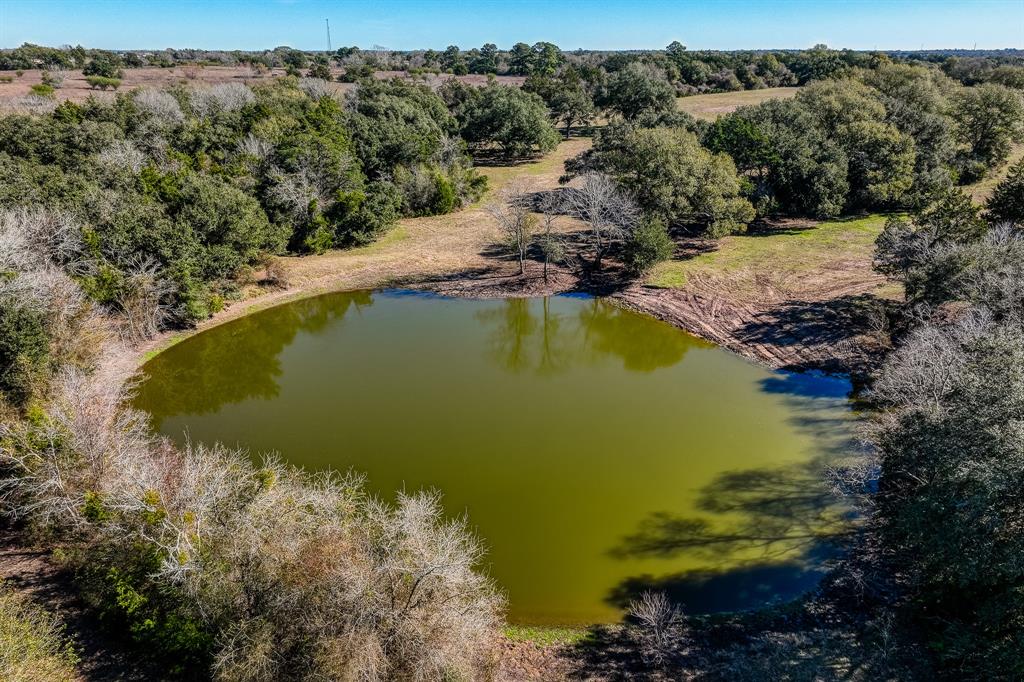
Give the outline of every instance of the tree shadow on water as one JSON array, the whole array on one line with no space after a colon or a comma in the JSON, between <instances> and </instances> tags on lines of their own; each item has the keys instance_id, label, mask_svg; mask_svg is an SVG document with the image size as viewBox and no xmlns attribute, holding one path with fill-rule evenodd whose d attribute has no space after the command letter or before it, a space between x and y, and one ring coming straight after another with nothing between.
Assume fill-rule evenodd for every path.
<instances>
[{"instance_id":1,"label":"tree shadow on water","mask_svg":"<svg viewBox=\"0 0 1024 682\"><path fill-rule=\"evenodd\" d=\"M827 572L825 568L796 561L785 561L776 563L744 564L734 568L718 570L712 569L687 571L664 576L642 575L628 578L615 587L605 600L610 604L623 610L647 591L664 592L672 602L681 606L686 613L697 615L750 610L794 599L814 588Z\"/></svg>"},{"instance_id":2,"label":"tree shadow on water","mask_svg":"<svg viewBox=\"0 0 1024 682\"><path fill-rule=\"evenodd\" d=\"M742 624L746 614L757 614L795 629L802 625L789 617L800 609L779 611L777 619L762 608L794 602L817 586L854 537L858 520L831 487L827 474L834 459L824 455L808 463L724 473L700 491L697 515L685 516L663 512L651 514L609 554L617 558L670 559L684 556L705 559L708 567L659 575L641 574L623 579L605 595L608 603L623 610L646 591L662 592L695 623L717 623L711 630L694 629L681 632L670 659L655 667L645 658L635 626L629 624L591 627L589 636L564 653L573 679L657 680L689 678L706 668L707 653L745 643L750 632ZM801 659L796 653L780 653L787 665ZM816 671L817 659L807 664Z\"/></svg>"},{"instance_id":3,"label":"tree shadow on water","mask_svg":"<svg viewBox=\"0 0 1024 682\"><path fill-rule=\"evenodd\" d=\"M669 559L684 556L706 560L708 568L661 576L641 575L627 578L610 591L606 601L621 608L645 590L664 591L690 614L751 609L798 596L814 586L855 531L857 519L852 510L833 489L827 477L833 460L823 455L809 462L774 468L765 468L723 473L701 491L696 505L701 514L689 517L663 512L652 513L610 552L612 557Z\"/></svg>"},{"instance_id":4,"label":"tree shadow on water","mask_svg":"<svg viewBox=\"0 0 1024 682\"><path fill-rule=\"evenodd\" d=\"M799 372L777 371L770 376L760 381L761 388L765 393L793 396L804 398L831 398L838 399L847 398L853 390L851 383L847 377L827 375L816 372Z\"/></svg>"}]
</instances>

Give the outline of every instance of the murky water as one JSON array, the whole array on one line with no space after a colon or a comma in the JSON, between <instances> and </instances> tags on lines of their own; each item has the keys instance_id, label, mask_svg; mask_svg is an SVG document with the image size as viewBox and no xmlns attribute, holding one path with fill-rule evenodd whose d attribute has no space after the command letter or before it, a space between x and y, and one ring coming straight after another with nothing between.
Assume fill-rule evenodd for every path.
<instances>
[{"instance_id":1,"label":"murky water","mask_svg":"<svg viewBox=\"0 0 1024 682\"><path fill-rule=\"evenodd\" d=\"M511 621L531 623L583 623L615 620L622 606L643 589L664 589L692 613L739 609L793 596L815 584L828 546L823 540L843 514L821 485L821 470L847 449L852 419L845 381L768 371L667 325L596 299L575 297L474 301L392 291L332 294L263 311L213 329L174 346L149 363L136 405L153 413L156 428L178 440L217 441L248 447L252 452L277 451L288 461L310 468L356 469L367 474L369 489L387 497L397 489L441 489L448 512L466 514L490 547L486 567L508 594Z\"/></svg>"}]
</instances>

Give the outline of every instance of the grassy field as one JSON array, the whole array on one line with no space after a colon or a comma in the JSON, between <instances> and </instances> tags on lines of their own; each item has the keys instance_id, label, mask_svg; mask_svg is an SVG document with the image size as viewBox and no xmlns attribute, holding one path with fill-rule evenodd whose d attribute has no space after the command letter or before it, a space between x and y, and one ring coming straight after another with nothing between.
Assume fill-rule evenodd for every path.
<instances>
[{"instance_id":1,"label":"grassy field","mask_svg":"<svg viewBox=\"0 0 1024 682\"><path fill-rule=\"evenodd\" d=\"M747 298L756 298L767 293L777 296L796 296L821 290L857 279L872 276L870 265L876 237L884 226L887 217L881 215L825 222L784 225L765 233L729 236L720 240L713 250L690 257L660 264L648 275L645 285L659 288L683 288L696 282L726 284L731 295Z\"/></svg>"},{"instance_id":2,"label":"grassy field","mask_svg":"<svg viewBox=\"0 0 1024 682\"><path fill-rule=\"evenodd\" d=\"M688 96L677 98L677 105L680 110L689 113L699 119L708 120L714 120L723 114L729 113L742 106L754 105L772 99L793 97L799 89L798 87L780 87L775 88Z\"/></svg>"}]
</instances>

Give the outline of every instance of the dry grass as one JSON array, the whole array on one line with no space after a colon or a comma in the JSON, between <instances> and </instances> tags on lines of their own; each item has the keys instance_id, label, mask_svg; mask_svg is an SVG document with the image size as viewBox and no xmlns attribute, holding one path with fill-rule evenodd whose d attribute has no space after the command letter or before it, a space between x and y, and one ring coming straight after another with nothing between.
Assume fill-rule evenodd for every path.
<instances>
[{"instance_id":1,"label":"dry grass","mask_svg":"<svg viewBox=\"0 0 1024 682\"><path fill-rule=\"evenodd\" d=\"M30 682L43 679L48 682L71 682L79 679L75 666L78 659L70 645L66 640L60 619L32 602L25 596L0 584L0 678L9 682Z\"/></svg>"},{"instance_id":2,"label":"dry grass","mask_svg":"<svg viewBox=\"0 0 1024 682\"><path fill-rule=\"evenodd\" d=\"M495 223L483 207L514 179L530 192L557 187L558 178L564 171L564 160L584 150L589 144L589 140L573 139L562 143L553 153L536 162L515 166L481 168L489 181L489 192L482 200L462 211L445 215L403 219L396 228L374 244L361 248L308 257L291 257L283 259L288 281L300 287L329 288L367 287L391 283L442 277L475 270L495 270L494 275L511 274L515 267L509 262L507 269L483 252L500 239Z\"/></svg>"},{"instance_id":3,"label":"dry grass","mask_svg":"<svg viewBox=\"0 0 1024 682\"><path fill-rule=\"evenodd\" d=\"M754 90L688 96L677 98L677 104L679 110L686 112L699 119L712 121L724 114L730 113L739 107L753 105L772 99L787 98L794 96L800 88L796 87L779 87Z\"/></svg>"}]
</instances>

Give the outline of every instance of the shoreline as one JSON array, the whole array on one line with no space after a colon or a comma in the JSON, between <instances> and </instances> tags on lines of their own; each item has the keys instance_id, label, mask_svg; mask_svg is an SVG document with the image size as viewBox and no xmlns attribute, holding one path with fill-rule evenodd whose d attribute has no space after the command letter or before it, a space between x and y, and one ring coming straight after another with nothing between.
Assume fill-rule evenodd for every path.
<instances>
[{"instance_id":1,"label":"shoreline","mask_svg":"<svg viewBox=\"0 0 1024 682\"><path fill-rule=\"evenodd\" d=\"M289 287L235 301L194 327L164 331L151 339L128 349L132 365L137 370L167 349L198 334L226 323L275 307L319 296L363 290L375 291L392 289L430 292L454 298L488 299L505 298L531 298L576 293L592 295L637 313L654 318L769 369L796 372L818 371L834 376L852 376L866 364L861 352L831 352L839 349L820 343L801 343L798 338L786 346L762 342L737 332L736 327L759 320L771 325L768 311L751 307L741 310L731 309L721 300L709 296L633 284L619 291L604 293L588 289L573 275L560 268L551 275L546 285L540 275L514 275L441 279L426 277L399 282L380 281L363 285Z\"/></svg>"}]
</instances>

